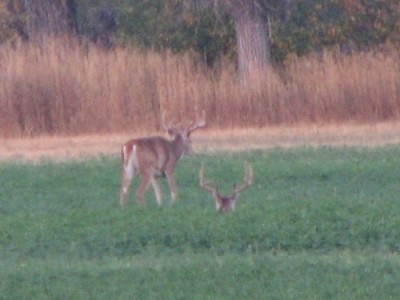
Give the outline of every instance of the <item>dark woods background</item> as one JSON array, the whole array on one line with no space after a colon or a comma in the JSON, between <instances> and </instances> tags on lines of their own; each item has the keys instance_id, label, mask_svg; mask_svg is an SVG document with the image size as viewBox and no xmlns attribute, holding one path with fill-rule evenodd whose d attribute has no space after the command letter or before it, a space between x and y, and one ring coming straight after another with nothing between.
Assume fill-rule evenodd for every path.
<instances>
[{"instance_id":1,"label":"dark woods background","mask_svg":"<svg viewBox=\"0 0 400 300\"><path fill-rule=\"evenodd\" d=\"M31 40L42 34L72 34L108 47L132 45L145 49L170 49L177 53L192 50L197 52L211 64L224 55L232 59L236 54L236 35L249 23L260 24L270 44L270 57L273 62L282 62L290 55L302 55L328 48L337 47L344 51L364 50L379 45L400 43L400 5L398 0L238 0L231 1L189 0L69 0L2 0L0 6L0 42L4 43L18 36L26 40Z\"/></svg>"}]
</instances>

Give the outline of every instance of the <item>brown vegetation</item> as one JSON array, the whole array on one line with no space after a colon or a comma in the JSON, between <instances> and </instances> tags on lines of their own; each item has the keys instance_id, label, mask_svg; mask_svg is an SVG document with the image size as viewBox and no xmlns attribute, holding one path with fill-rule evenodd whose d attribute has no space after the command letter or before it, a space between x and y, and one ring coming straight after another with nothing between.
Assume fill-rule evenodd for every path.
<instances>
[{"instance_id":1,"label":"brown vegetation","mask_svg":"<svg viewBox=\"0 0 400 300\"><path fill-rule=\"evenodd\" d=\"M23 44L0 47L0 137L17 137L47 135L64 135L158 131L160 124L160 111L166 110L174 121L191 119L198 110L206 109L209 126L214 129L261 127L276 125L289 125L309 123L320 124L339 122L371 122L396 120L400 113L400 53L394 50L376 53L357 53L349 55L326 53L305 58L295 59L267 74L254 74L253 84L245 87L238 84L235 69L230 63L222 62L212 70L204 66L193 54L175 55L167 51L163 53L144 52L131 48L118 48L111 51L104 51L92 45L85 45L74 40L47 39L39 45Z\"/></svg>"},{"instance_id":2,"label":"brown vegetation","mask_svg":"<svg viewBox=\"0 0 400 300\"><path fill-rule=\"evenodd\" d=\"M358 146L367 147L380 147L389 145L400 144L400 122L390 122L370 125L357 125L353 124L337 125L298 125L291 127L282 126L253 129L215 130L202 130L193 135L193 148L196 153L213 153L223 151L242 151L280 147L285 148L302 146L313 147L327 146L338 147ZM154 132L141 132L136 134L86 135L64 137L56 136L48 137L20 138L6 139L0 142L0 161L6 160L29 161L51 160L60 161L100 156L110 156L119 157L122 144L131 138L157 134Z\"/></svg>"}]
</instances>

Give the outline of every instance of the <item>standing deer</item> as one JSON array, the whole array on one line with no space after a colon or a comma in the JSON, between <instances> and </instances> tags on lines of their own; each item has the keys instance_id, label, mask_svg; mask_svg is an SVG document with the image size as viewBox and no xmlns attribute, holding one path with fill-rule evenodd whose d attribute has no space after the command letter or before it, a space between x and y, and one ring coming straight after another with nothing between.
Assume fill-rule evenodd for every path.
<instances>
[{"instance_id":1,"label":"standing deer","mask_svg":"<svg viewBox=\"0 0 400 300\"><path fill-rule=\"evenodd\" d=\"M217 212L222 213L226 213L233 212L235 209L236 202L239 196L239 193L250 186L252 184L253 174L253 170L250 164L246 163L246 169L245 174L244 181L243 185L239 186L235 184L231 195L226 197L221 195L218 190L218 187L214 185L211 186L208 182L205 181L204 176L204 167L202 163L199 173L200 183L201 187L209 192L211 192L214 198L216 209Z\"/></svg>"},{"instance_id":2,"label":"standing deer","mask_svg":"<svg viewBox=\"0 0 400 300\"><path fill-rule=\"evenodd\" d=\"M192 150L190 135L194 130L205 127L206 123L205 118L205 112L203 111L201 118L196 118L195 122L188 126L184 126L180 125L173 127L165 125L165 112L162 116L161 124L163 128L174 139L168 140L159 136L139 138L128 141L122 147L121 154L122 164L122 184L120 192L120 205L123 206L126 204L130 184L136 175L140 174L141 178L141 182L136 194L138 202L143 205L145 202L145 193L151 183L152 184L158 205L162 204L161 192L160 187L157 181L157 177L162 176L166 176L171 194L171 201L174 202L177 194L177 188L174 176L174 171L180 158L185 154L190 154Z\"/></svg>"}]
</instances>

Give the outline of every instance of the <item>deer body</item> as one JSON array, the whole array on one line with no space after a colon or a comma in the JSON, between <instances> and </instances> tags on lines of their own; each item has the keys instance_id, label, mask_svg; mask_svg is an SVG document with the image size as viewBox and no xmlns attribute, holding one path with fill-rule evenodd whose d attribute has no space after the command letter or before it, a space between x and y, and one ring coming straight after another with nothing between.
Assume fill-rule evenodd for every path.
<instances>
[{"instance_id":1,"label":"deer body","mask_svg":"<svg viewBox=\"0 0 400 300\"><path fill-rule=\"evenodd\" d=\"M172 141L159 136L134 139L127 142L123 145L121 150L122 168L122 184L120 192L120 205L125 206L130 184L136 175L141 175L141 182L136 194L139 204L145 204L145 193L151 183L155 192L157 203L162 205L161 191L156 177L165 176L170 189L172 202L176 200L177 192L177 187L174 176L175 169L180 158L185 154L189 155L192 151L192 147L190 137L190 133L196 129L205 126L204 115L203 120L199 121L194 125L187 127L178 127L174 128L163 125L164 129L173 137Z\"/></svg>"}]
</instances>

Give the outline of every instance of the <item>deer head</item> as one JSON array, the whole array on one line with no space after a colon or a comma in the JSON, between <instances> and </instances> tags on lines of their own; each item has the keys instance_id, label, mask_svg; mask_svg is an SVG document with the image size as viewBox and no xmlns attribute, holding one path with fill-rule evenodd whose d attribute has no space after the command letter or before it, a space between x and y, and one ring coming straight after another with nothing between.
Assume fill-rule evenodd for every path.
<instances>
[{"instance_id":1,"label":"deer head","mask_svg":"<svg viewBox=\"0 0 400 300\"><path fill-rule=\"evenodd\" d=\"M218 187L214 184L207 182L204 177L204 167L202 163L199 173L200 183L201 187L209 192L213 195L217 212L222 213L227 213L231 212L235 210L235 206L240 192L251 186L253 177L253 170L250 164L246 163L245 166L246 169L244 178L244 182L242 185L238 186L235 184L230 196L222 196L219 192Z\"/></svg>"},{"instance_id":2,"label":"deer head","mask_svg":"<svg viewBox=\"0 0 400 300\"><path fill-rule=\"evenodd\" d=\"M182 146L182 154L188 155L192 153L192 143L190 139L191 133L197 129L202 128L206 126L206 117L205 112L203 109L201 116L196 116L196 120L190 124L186 126L179 124L175 126L166 125L165 120L165 112L162 114L161 123L162 128L171 136L173 137L174 141Z\"/></svg>"}]
</instances>

